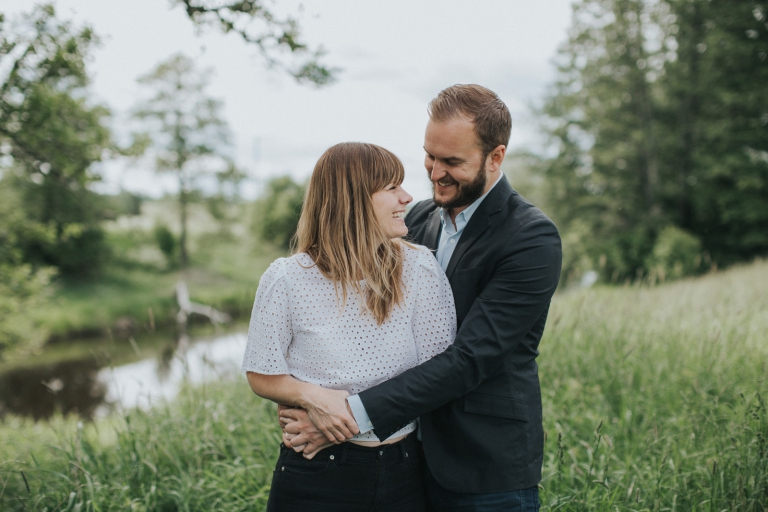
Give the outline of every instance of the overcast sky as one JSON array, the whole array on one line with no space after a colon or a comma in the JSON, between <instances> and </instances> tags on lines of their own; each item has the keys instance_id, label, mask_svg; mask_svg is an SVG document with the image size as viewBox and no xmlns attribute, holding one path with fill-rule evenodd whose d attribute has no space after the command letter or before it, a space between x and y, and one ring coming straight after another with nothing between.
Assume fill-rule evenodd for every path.
<instances>
[{"instance_id":1,"label":"overcast sky","mask_svg":"<svg viewBox=\"0 0 768 512\"><path fill-rule=\"evenodd\" d=\"M266 177L289 173L300 180L308 177L322 151L335 143L354 140L379 144L401 157L407 171L404 186L417 200L430 196L422 149L427 103L443 88L456 83L481 83L499 94L513 114L512 148L536 145L536 126L526 106L540 99L554 76L552 61L558 45L564 41L570 20L570 0L315 0L301 4L295 1L268 2L278 12L298 14L305 42L322 46L329 52L324 62L342 69L336 84L320 89L299 85L279 70L267 70L257 51L232 34L226 36L210 30L199 35L183 11L166 0L59 0L56 4L60 17L89 23L104 40L90 64L94 99L110 106L116 115L115 128L118 133L126 121L120 119L140 96L136 78L176 52L182 52L213 72L209 94L224 101L224 113L233 133L237 163L252 176L245 193L251 196ZM115 191L120 187L154 196L174 190L172 178L157 179L147 170L122 163L106 165L104 190ZM0 11L12 15L29 9L30 0L2 0Z\"/></svg>"}]
</instances>

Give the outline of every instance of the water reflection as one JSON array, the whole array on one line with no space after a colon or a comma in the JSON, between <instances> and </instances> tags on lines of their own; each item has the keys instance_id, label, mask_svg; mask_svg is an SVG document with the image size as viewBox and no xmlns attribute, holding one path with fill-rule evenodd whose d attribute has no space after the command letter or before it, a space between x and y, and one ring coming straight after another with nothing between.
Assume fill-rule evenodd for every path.
<instances>
[{"instance_id":1,"label":"water reflection","mask_svg":"<svg viewBox=\"0 0 768 512\"><path fill-rule=\"evenodd\" d=\"M160 356L113 368L104 368L99 373L98 380L107 384L106 406L118 405L124 408L140 407L145 408L161 400L169 400L175 397L184 382L197 383L213 380L220 380L236 378L240 375L239 369L246 342L246 334L232 334L205 341L191 343L184 356L178 355L169 358L165 350ZM98 412L103 415L104 411L102 407Z\"/></svg>"},{"instance_id":2,"label":"water reflection","mask_svg":"<svg viewBox=\"0 0 768 512\"><path fill-rule=\"evenodd\" d=\"M94 357L38 367L13 370L0 376L0 415L9 413L33 417L37 420L48 418L57 412L76 413L87 419L105 415L117 408L146 408L159 401L172 400L185 382L200 383L207 381L235 379L240 376L239 368L246 341L245 333L235 333L197 341L178 351L167 347L157 354L128 364L104 368Z\"/></svg>"},{"instance_id":3,"label":"water reflection","mask_svg":"<svg viewBox=\"0 0 768 512\"><path fill-rule=\"evenodd\" d=\"M108 387L98 378L100 367L94 359L79 361L70 361L38 367L13 370L0 376L0 415L9 413L32 417L37 420L50 417L57 411L64 413L75 413L85 418L91 419L99 407L104 403Z\"/></svg>"}]
</instances>

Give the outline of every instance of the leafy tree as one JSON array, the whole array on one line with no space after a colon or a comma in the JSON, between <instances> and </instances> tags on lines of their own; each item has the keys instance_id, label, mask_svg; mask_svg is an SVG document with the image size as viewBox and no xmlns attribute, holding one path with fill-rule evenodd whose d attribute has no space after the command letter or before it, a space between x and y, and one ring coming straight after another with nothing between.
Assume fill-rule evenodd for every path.
<instances>
[{"instance_id":1,"label":"leafy tree","mask_svg":"<svg viewBox=\"0 0 768 512\"><path fill-rule=\"evenodd\" d=\"M256 203L253 227L255 232L262 240L274 243L284 248L288 248L296 231L304 197L305 186L297 183L289 176L275 177L268 182L265 191Z\"/></svg>"},{"instance_id":2,"label":"leafy tree","mask_svg":"<svg viewBox=\"0 0 768 512\"><path fill-rule=\"evenodd\" d=\"M289 16L281 18L268 8L264 0L237 0L233 1L205 0L174 0L174 4L183 6L189 18L200 27L211 27L238 34L248 43L256 46L270 67L282 68L294 77L298 82L322 86L332 83L339 69L327 67L320 62L324 52L322 48L312 49L301 40L300 28L296 19Z\"/></svg>"},{"instance_id":3,"label":"leafy tree","mask_svg":"<svg viewBox=\"0 0 768 512\"><path fill-rule=\"evenodd\" d=\"M30 263L56 266L65 274L76 274L94 270L102 260L106 250L103 234L98 224L99 212L98 202L87 186L100 178L93 171L93 164L102 160L111 149L110 134L105 125L109 112L105 107L87 102L87 77L84 60L97 40L90 28L74 28L70 23L59 21L52 6L45 5L22 17L19 23L12 28L0 14L0 69L9 70L0 83L0 148L5 156L0 164L3 177L21 192L21 207L25 214L37 227L18 234L17 242L23 249L23 259Z\"/></svg>"},{"instance_id":4,"label":"leafy tree","mask_svg":"<svg viewBox=\"0 0 768 512\"><path fill-rule=\"evenodd\" d=\"M666 207L675 224L695 234L716 262L724 264L768 254L768 153L768 117L765 104L765 85L768 81L768 30L765 6L746 1L669 0L670 12L674 17L676 59L667 62L665 87L666 111L664 127L667 146L663 161L668 164L669 188Z\"/></svg>"},{"instance_id":5,"label":"leafy tree","mask_svg":"<svg viewBox=\"0 0 768 512\"><path fill-rule=\"evenodd\" d=\"M553 217L568 235L578 232L583 251L606 280L634 279L658 268L659 255L668 251L672 238L687 251L698 249L700 262L709 254L716 263L728 263L768 253L768 202L766 117L763 96L768 70L765 20L762 8L746 1L700 0L582 0L574 5L573 27L559 54L559 77L542 109L545 129L557 154L541 166ZM685 272L698 271L702 266L684 265Z\"/></svg>"},{"instance_id":6,"label":"leafy tree","mask_svg":"<svg viewBox=\"0 0 768 512\"><path fill-rule=\"evenodd\" d=\"M8 182L0 181L0 246L0 361L11 351L39 346L45 340L45 332L39 328L29 314L29 310L43 306L47 293L47 285L54 271L49 268L36 268L23 262L23 256L18 239L19 234L40 229L40 225L29 221L25 216L21 207L21 202L16 190L8 186Z\"/></svg>"},{"instance_id":7,"label":"leafy tree","mask_svg":"<svg viewBox=\"0 0 768 512\"><path fill-rule=\"evenodd\" d=\"M238 174L226 152L230 142L230 134L226 123L221 116L222 102L205 95L209 73L195 70L193 60L179 53L161 64L148 74L140 78L139 82L154 91L153 96L139 104L133 113L136 118L145 122L152 135L151 137L157 171L174 173L178 181L178 196L180 235L178 241L179 262L182 268L187 267L189 262L188 245L188 206L194 198L193 191L203 175L217 176L221 179Z\"/></svg>"}]
</instances>

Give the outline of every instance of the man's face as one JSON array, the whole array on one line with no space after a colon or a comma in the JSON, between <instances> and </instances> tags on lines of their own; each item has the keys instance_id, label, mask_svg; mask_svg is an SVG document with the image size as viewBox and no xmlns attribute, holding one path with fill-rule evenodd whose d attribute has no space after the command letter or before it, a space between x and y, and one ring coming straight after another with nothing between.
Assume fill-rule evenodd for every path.
<instances>
[{"instance_id":1,"label":"man's face","mask_svg":"<svg viewBox=\"0 0 768 512\"><path fill-rule=\"evenodd\" d=\"M466 207L484 194L488 182L486 166L483 158L482 151L476 136L473 122L465 117L459 117L445 121L436 122L430 119L425 132L425 165L432 183L434 201L436 205L449 209Z\"/></svg>"}]
</instances>

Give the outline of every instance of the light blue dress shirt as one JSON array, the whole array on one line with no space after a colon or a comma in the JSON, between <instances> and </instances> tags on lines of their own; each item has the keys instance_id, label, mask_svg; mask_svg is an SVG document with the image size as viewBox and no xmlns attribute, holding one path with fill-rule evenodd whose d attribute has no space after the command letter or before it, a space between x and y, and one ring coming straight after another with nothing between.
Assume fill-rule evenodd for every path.
<instances>
[{"instance_id":1,"label":"light blue dress shirt","mask_svg":"<svg viewBox=\"0 0 768 512\"><path fill-rule=\"evenodd\" d=\"M456 215L455 224L451 221L448 211L441 207L439 211L442 227L436 255L438 262L442 269L446 271L452 255L465 228L474 213L482 202L502 178L501 172L496 181L488 191L462 211ZM373 430L373 425L358 394L346 398L361 434Z\"/></svg>"}]
</instances>

